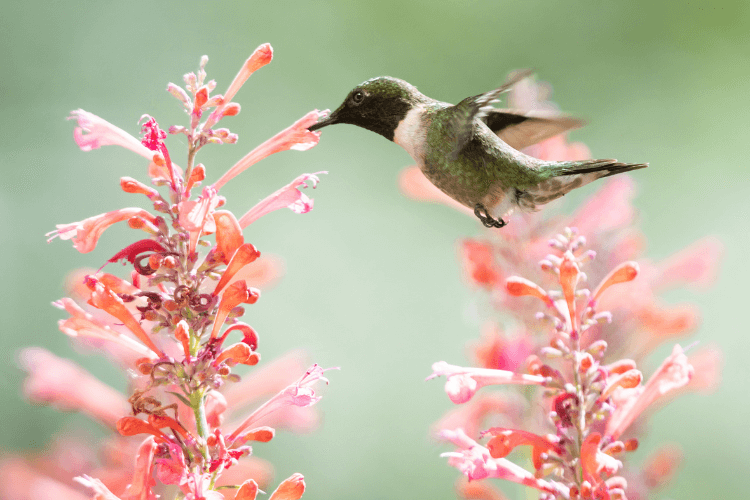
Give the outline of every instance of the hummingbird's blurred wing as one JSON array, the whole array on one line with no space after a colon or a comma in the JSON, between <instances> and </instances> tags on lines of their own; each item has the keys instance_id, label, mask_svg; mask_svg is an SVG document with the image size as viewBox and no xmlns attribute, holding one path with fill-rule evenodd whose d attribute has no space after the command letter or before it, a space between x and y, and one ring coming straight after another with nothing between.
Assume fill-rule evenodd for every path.
<instances>
[{"instance_id":1,"label":"hummingbird's blurred wing","mask_svg":"<svg viewBox=\"0 0 750 500\"><path fill-rule=\"evenodd\" d=\"M582 120L566 116L559 116L543 117L529 116L511 110L491 108L482 119L499 138L516 150L522 149L569 130L581 127L586 123Z\"/></svg>"},{"instance_id":2,"label":"hummingbird's blurred wing","mask_svg":"<svg viewBox=\"0 0 750 500\"><path fill-rule=\"evenodd\" d=\"M452 115L449 129L453 136L454 143L452 153L454 159L463 148L472 138L475 119L483 119L494 109L491 104L497 102L497 97L502 93L507 91L517 83L532 74L533 70L522 70L516 72L501 86L491 91L471 97L466 98L456 105L449 108Z\"/></svg>"}]
</instances>

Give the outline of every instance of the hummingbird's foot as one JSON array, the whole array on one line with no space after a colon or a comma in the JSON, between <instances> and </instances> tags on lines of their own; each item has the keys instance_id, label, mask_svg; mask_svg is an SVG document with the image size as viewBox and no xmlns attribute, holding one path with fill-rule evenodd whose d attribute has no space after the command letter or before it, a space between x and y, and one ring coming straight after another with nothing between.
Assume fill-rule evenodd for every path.
<instances>
[{"instance_id":1,"label":"hummingbird's foot","mask_svg":"<svg viewBox=\"0 0 750 500\"><path fill-rule=\"evenodd\" d=\"M490 216L486 208L480 203L476 204L474 209L474 213L479 219L485 227L492 228L501 228L508 224L502 219L496 219ZM484 214L481 214L483 210Z\"/></svg>"}]
</instances>

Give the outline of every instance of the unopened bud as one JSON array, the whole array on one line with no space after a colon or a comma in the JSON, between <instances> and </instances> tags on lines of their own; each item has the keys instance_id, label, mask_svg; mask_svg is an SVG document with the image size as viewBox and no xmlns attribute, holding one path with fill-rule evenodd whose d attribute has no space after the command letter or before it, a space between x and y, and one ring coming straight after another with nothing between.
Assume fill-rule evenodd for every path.
<instances>
[{"instance_id":1,"label":"unopened bud","mask_svg":"<svg viewBox=\"0 0 750 500\"><path fill-rule=\"evenodd\" d=\"M631 452L637 450L639 445L639 443L638 439L634 438L630 439L629 439L624 442L624 447L625 451Z\"/></svg>"},{"instance_id":2,"label":"unopened bud","mask_svg":"<svg viewBox=\"0 0 750 500\"><path fill-rule=\"evenodd\" d=\"M181 102L187 106L190 102L190 99L187 93L179 86L170 82L168 85L167 90L168 92L180 100Z\"/></svg>"},{"instance_id":3,"label":"unopened bud","mask_svg":"<svg viewBox=\"0 0 750 500\"><path fill-rule=\"evenodd\" d=\"M607 347L607 342L603 340L597 340L589 345L587 351L593 355L601 355L606 351Z\"/></svg>"}]
</instances>

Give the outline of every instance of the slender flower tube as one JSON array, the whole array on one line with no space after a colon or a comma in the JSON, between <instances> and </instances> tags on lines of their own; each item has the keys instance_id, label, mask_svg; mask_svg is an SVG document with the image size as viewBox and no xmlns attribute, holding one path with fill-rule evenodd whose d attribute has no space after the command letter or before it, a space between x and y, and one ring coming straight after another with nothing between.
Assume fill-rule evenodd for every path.
<instances>
[{"instance_id":1,"label":"slender flower tube","mask_svg":"<svg viewBox=\"0 0 750 500\"><path fill-rule=\"evenodd\" d=\"M303 495L305 488L305 484L303 474L295 473L281 483L268 499L271 500L299 500Z\"/></svg>"},{"instance_id":2,"label":"slender flower tube","mask_svg":"<svg viewBox=\"0 0 750 500\"><path fill-rule=\"evenodd\" d=\"M169 436L167 435L157 427L150 423L134 417L127 416L119 419L117 423L117 429L120 434L124 436L132 436L140 434L150 434L158 438L163 442L169 442L170 440Z\"/></svg>"},{"instance_id":3,"label":"slender flower tube","mask_svg":"<svg viewBox=\"0 0 750 500\"><path fill-rule=\"evenodd\" d=\"M248 168L271 154L292 149L302 151L310 149L319 142L320 132L311 132L307 129L328 114L328 110L321 111L315 110L308 113L288 128L280 132L254 149L227 171L213 186L218 191L227 182Z\"/></svg>"},{"instance_id":4,"label":"slender flower tube","mask_svg":"<svg viewBox=\"0 0 750 500\"><path fill-rule=\"evenodd\" d=\"M144 209L131 207L117 210L105 213L85 219L79 222L56 225L57 229L46 234L48 243L57 237L63 240L72 239L74 247L81 253L86 253L90 252L95 248L99 238L104 231L110 226L115 223L135 217L143 219L153 224L157 223L157 218Z\"/></svg>"},{"instance_id":5,"label":"slender flower tube","mask_svg":"<svg viewBox=\"0 0 750 500\"><path fill-rule=\"evenodd\" d=\"M223 325L231 310L242 303L247 303L252 304L256 302L260 296L260 291L254 287L247 287L245 280L241 280L235 282L228 286L221 298L216 316L214 322L210 338L216 338L221 327Z\"/></svg>"},{"instance_id":6,"label":"slender flower tube","mask_svg":"<svg viewBox=\"0 0 750 500\"><path fill-rule=\"evenodd\" d=\"M89 276L87 279L87 284L91 290L91 296L89 303L93 306L103 310L118 319L129 329L148 347L160 357L164 357L164 353L159 349L126 307L120 297L104 284L93 277Z\"/></svg>"},{"instance_id":7,"label":"slender flower tube","mask_svg":"<svg viewBox=\"0 0 750 500\"><path fill-rule=\"evenodd\" d=\"M221 103L211 114L206 122L203 126L203 130L208 130L214 126L223 116L227 116L226 111L227 106L231 101L242 86L253 73L262 67L270 63L273 57L273 50L270 44L266 43L259 46L247 60L233 80L222 98Z\"/></svg>"},{"instance_id":8,"label":"slender flower tube","mask_svg":"<svg viewBox=\"0 0 750 500\"><path fill-rule=\"evenodd\" d=\"M218 210L213 213L216 229L216 237L217 249L220 253L221 259L225 264L229 264L236 250L244 243L244 239L241 228L238 221L230 211Z\"/></svg>"},{"instance_id":9,"label":"slender flower tube","mask_svg":"<svg viewBox=\"0 0 750 500\"><path fill-rule=\"evenodd\" d=\"M605 277L592 294L592 297L589 303L595 303L606 289L615 284L631 281L636 278L639 272L639 265L635 262L624 262L613 270Z\"/></svg>"},{"instance_id":10,"label":"slender flower tube","mask_svg":"<svg viewBox=\"0 0 750 500\"><path fill-rule=\"evenodd\" d=\"M694 371L682 349L679 345L675 345L672 352L647 382L645 386L630 390L629 397L617 405L615 411L607 422L605 434L612 440L616 440L644 410L659 398L669 392L684 386L690 381Z\"/></svg>"},{"instance_id":11,"label":"slender flower tube","mask_svg":"<svg viewBox=\"0 0 750 500\"><path fill-rule=\"evenodd\" d=\"M79 125L74 130L74 137L75 141L82 151L90 151L106 145L117 145L130 150L150 160L153 158L153 152L146 147L135 137L94 114L81 109L72 111L68 119L76 119Z\"/></svg>"},{"instance_id":12,"label":"slender flower tube","mask_svg":"<svg viewBox=\"0 0 750 500\"><path fill-rule=\"evenodd\" d=\"M65 411L79 411L110 428L114 428L118 419L129 410L129 406L126 397L116 390L100 381L84 369L70 361L58 357L42 348L28 348L20 352L19 359L21 367L29 374L24 383L24 392L30 400L48 404Z\"/></svg>"},{"instance_id":13,"label":"slender flower tube","mask_svg":"<svg viewBox=\"0 0 750 500\"><path fill-rule=\"evenodd\" d=\"M542 376L515 373L510 371L456 366L442 361L432 364L433 374L427 377L428 380L445 375L447 379L445 386L445 391L453 403L460 404L469 401L479 388L489 385L520 384L543 385L546 379Z\"/></svg>"},{"instance_id":14,"label":"slender flower tube","mask_svg":"<svg viewBox=\"0 0 750 500\"><path fill-rule=\"evenodd\" d=\"M258 485L252 478L242 483L235 496L235 500L255 500L258 492Z\"/></svg>"},{"instance_id":15,"label":"slender flower tube","mask_svg":"<svg viewBox=\"0 0 750 500\"><path fill-rule=\"evenodd\" d=\"M312 384L320 380L328 384L328 380L322 374L329 369L323 369L319 365L315 364L296 382L284 389L257 409L242 422L227 438L228 443L232 442L246 429L252 426L262 418L275 411L286 406L308 407L314 404L322 398L315 396L315 391L311 388Z\"/></svg>"},{"instance_id":16,"label":"slender flower tube","mask_svg":"<svg viewBox=\"0 0 750 500\"><path fill-rule=\"evenodd\" d=\"M548 296L547 292L538 285L522 277L513 276L507 279L506 284L506 288L509 294L513 296L532 296L538 298L544 302L547 306L551 307L553 303L552 299Z\"/></svg>"},{"instance_id":17,"label":"slender flower tube","mask_svg":"<svg viewBox=\"0 0 750 500\"><path fill-rule=\"evenodd\" d=\"M97 500L123 500L122 499L113 494L99 479L96 479L84 474L84 475L73 478L73 480L86 487L90 488L94 493L94 499Z\"/></svg>"},{"instance_id":18,"label":"slender flower tube","mask_svg":"<svg viewBox=\"0 0 750 500\"><path fill-rule=\"evenodd\" d=\"M70 298L64 298L52 303L58 308L66 310L71 316L70 318L58 321L59 329L64 333L72 337L95 338L114 342L127 348L142 357L152 356L151 351L144 345L102 323L97 320L90 314L86 312Z\"/></svg>"},{"instance_id":19,"label":"slender flower tube","mask_svg":"<svg viewBox=\"0 0 750 500\"><path fill-rule=\"evenodd\" d=\"M255 261L260 255L260 253L254 245L247 243L249 244L242 244L235 252L214 291L213 290L213 295L218 295L221 291L241 268Z\"/></svg>"},{"instance_id":20,"label":"slender flower tube","mask_svg":"<svg viewBox=\"0 0 750 500\"><path fill-rule=\"evenodd\" d=\"M300 214L309 212L313 207L314 200L308 197L297 188L304 188L308 187L307 181L310 181L313 189L318 185L319 179L316 175L328 173L324 171L311 174L304 174L298 177L289 184L280 189L257 204L241 217L239 221L240 227L245 228L259 218L273 211L283 208L288 208L294 212Z\"/></svg>"},{"instance_id":21,"label":"slender flower tube","mask_svg":"<svg viewBox=\"0 0 750 500\"><path fill-rule=\"evenodd\" d=\"M214 189L209 186L203 189L201 197L194 201L190 200L181 203L179 209L179 222L189 233L190 237L189 244L189 251L191 255L195 252L197 242L203 232L212 232L215 228L213 224L214 220L212 216L213 211L217 207L221 200Z\"/></svg>"},{"instance_id":22,"label":"slender flower tube","mask_svg":"<svg viewBox=\"0 0 750 500\"><path fill-rule=\"evenodd\" d=\"M135 469L132 481L123 495L123 500L150 500L156 498L152 490L156 482L152 477L151 470L157 445L156 440L152 437L148 437L140 446L137 453Z\"/></svg>"},{"instance_id":23,"label":"slender flower tube","mask_svg":"<svg viewBox=\"0 0 750 500\"><path fill-rule=\"evenodd\" d=\"M542 464L540 459L541 454L551 452L560 453L561 449L559 444L559 440L554 436L542 436L523 430L494 427L482 433L483 436L489 435L493 436L487 444L487 448L493 458L504 458L515 448L522 445L531 445L533 449L532 454L532 458L535 469L540 469Z\"/></svg>"},{"instance_id":24,"label":"slender flower tube","mask_svg":"<svg viewBox=\"0 0 750 500\"><path fill-rule=\"evenodd\" d=\"M564 255L560 266L559 275L560 282L567 305L568 313L572 330L576 335L578 331L577 316L575 302L575 290L580 274L579 269L571 252L567 251Z\"/></svg>"},{"instance_id":25,"label":"slender flower tube","mask_svg":"<svg viewBox=\"0 0 750 500\"><path fill-rule=\"evenodd\" d=\"M457 468L470 480L476 480L488 478L500 478L528 486L551 493L558 493L558 489L564 486L535 478L533 474L504 458L493 458L488 450L467 436L460 428L454 431L445 430L441 432L441 437L452 442L460 449L456 452L441 453L442 458L447 456L449 465Z\"/></svg>"}]
</instances>

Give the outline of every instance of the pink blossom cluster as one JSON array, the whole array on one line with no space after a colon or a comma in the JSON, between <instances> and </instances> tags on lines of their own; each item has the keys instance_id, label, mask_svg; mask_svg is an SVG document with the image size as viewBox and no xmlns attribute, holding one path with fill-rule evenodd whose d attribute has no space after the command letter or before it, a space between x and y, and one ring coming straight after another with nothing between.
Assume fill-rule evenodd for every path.
<instances>
[{"instance_id":1,"label":"pink blossom cluster","mask_svg":"<svg viewBox=\"0 0 750 500\"><path fill-rule=\"evenodd\" d=\"M253 456L253 445L273 440L277 426L301 430L313 428L317 417L309 408L322 398L315 391L316 382L328 382L320 365L305 366L296 352L242 377L235 373L236 366L259 364L259 334L241 319L246 309L260 299L259 287L270 282L279 266L244 239L243 229L270 212L284 208L303 214L313 209L313 201L301 189L318 184L320 172L303 174L238 217L222 208L227 200L218 193L226 183L263 158L280 151L309 149L318 143L320 134L306 129L327 113L314 110L243 157L213 184L201 187L206 177L206 166L196 162L196 154L207 144L236 143L238 135L217 126L224 118L239 114L241 106L232 99L251 74L271 61L273 53L269 43L254 50L224 94L214 94L216 81L206 81L206 56L202 57L199 72L184 75L185 88L170 83L166 89L179 100L188 116L188 125L161 129L154 117L141 117L141 140L87 111L77 110L69 117L77 121L73 139L84 152L106 145L119 145L147 158L150 185L126 176L119 181L124 192L147 196L152 210L135 207L123 208L59 226L47 236L71 241L80 253L92 252L106 229L121 221L144 235L115 254L97 271L75 273L71 279L70 296L53 303L70 316L58 322L60 330L82 343L102 349L129 374L128 395L106 385L81 368L40 348L27 348L21 355L22 367L29 373L24 390L31 399L64 410L81 411L113 432L95 451L68 436L60 440L58 453L32 459L13 457L0 462L0 478L2 498L80 499L87 488L97 500L149 500L166 496L190 500L231 498L251 500L270 482L272 470L268 463ZM295 474L280 483L269 500L297 500L306 487L301 474ZM183 134L187 145L186 163L180 168L166 143L167 134ZM103 271L106 264L120 261L133 267L126 279Z\"/></svg>"},{"instance_id":2,"label":"pink blossom cluster","mask_svg":"<svg viewBox=\"0 0 750 500\"><path fill-rule=\"evenodd\" d=\"M645 383L639 367L654 349L665 342L690 335L699 322L697 310L692 305L669 305L659 295L665 291L682 286L701 288L713 282L722 246L715 238L706 238L656 264L643 257L645 238L635 224L637 214L631 204L634 183L626 176L617 176L609 181L572 216L537 214L516 217L502 231L490 230L460 243L459 250L465 276L489 311L479 340L468 347L476 367L461 367L442 362L434 363L431 377L446 376L445 391L457 407L434 425L434 436L457 447L445 457L469 479L457 482L459 497L500 500L506 497L484 478L501 478L539 489L543 498L626 498L640 500L670 481L682 457L678 447L670 444L658 449L640 471L622 470L623 453L634 449L651 411L687 390L710 391L718 385L721 355L712 345L690 349L690 359L679 345ZM432 186L414 166L401 174L401 190L414 199L446 204L472 215ZM526 80L511 91L510 106L529 112L554 112L555 106L545 100L550 89ZM526 149L527 153L546 160L586 159L589 155L585 144L569 144L563 134ZM518 447L530 449L532 472L504 458ZM485 386L510 384L521 386L518 391L479 389ZM537 275L540 268L548 274L545 284L520 277ZM582 287L586 281L600 284L592 291ZM561 234L554 234L558 227L567 227Z\"/></svg>"}]
</instances>

